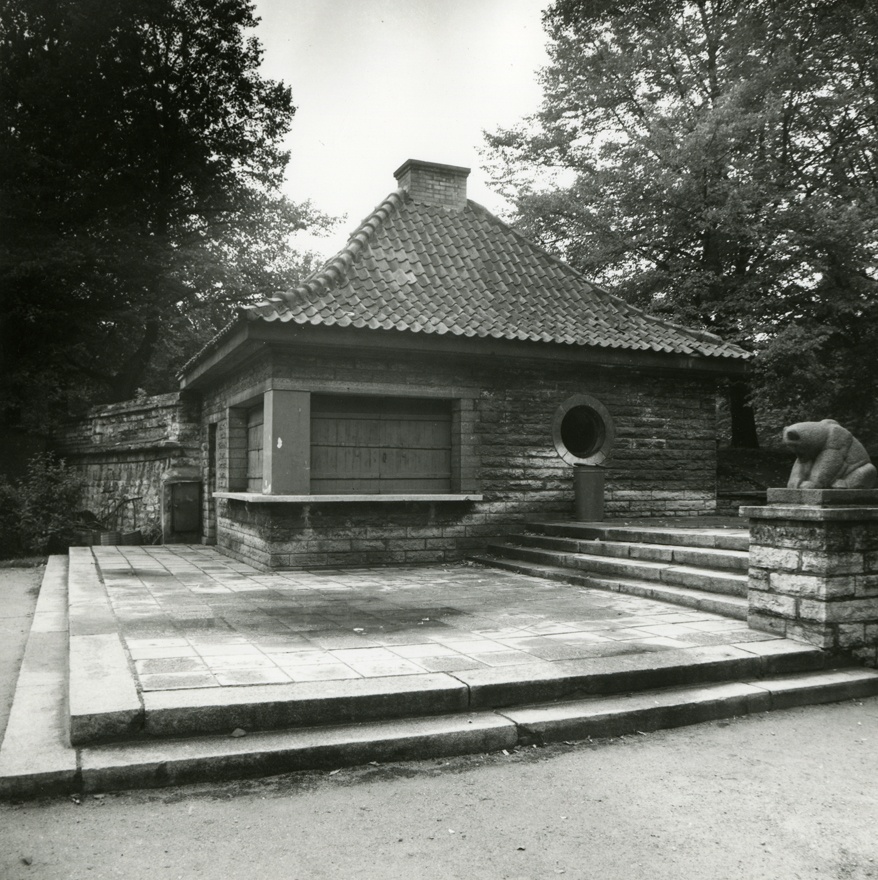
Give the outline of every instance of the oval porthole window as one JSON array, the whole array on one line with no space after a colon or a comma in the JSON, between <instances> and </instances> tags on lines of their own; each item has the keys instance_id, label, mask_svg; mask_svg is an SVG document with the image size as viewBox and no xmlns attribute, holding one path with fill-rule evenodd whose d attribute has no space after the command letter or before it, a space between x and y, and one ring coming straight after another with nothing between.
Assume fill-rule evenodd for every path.
<instances>
[{"instance_id":1,"label":"oval porthole window","mask_svg":"<svg viewBox=\"0 0 878 880\"><path fill-rule=\"evenodd\" d=\"M571 465L599 465L607 458L615 438L615 429L608 411L596 398L580 393L568 399L557 408L553 421L553 442L560 456Z\"/></svg>"}]
</instances>

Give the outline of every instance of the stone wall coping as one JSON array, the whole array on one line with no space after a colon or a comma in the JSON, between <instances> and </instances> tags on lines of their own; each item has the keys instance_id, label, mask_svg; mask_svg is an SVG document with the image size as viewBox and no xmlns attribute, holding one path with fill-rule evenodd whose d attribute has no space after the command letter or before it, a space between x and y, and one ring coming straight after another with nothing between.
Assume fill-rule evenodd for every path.
<instances>
[{"instance_id":1,"label":"stone wall coping","mask_svg":"<svg viewBox=\"0 0 878 880\"><path fill-rule=\"evenodd\" d=\"M823 521L835 521L878 520L878 506L861 506L835 507L799 504L771 504L766 506L744 506L739 509L739 516L753 519L780 520Z\"/></svg>"},{"instance_id":2,"label":"stone wall coping","mask_svg":"<svg viewBox=\"0 0 878 880\"><path fill-rule=\"evenodd\" d=\"M276 495L246 492L215 492L212 497L256 503L282 503L293 504L379 502L447 502L482 501L485 497L480 494L374 494Z\"/></svg>"},{"instance_id":3,"label":"stone wall coping","mask_svg":"<svg viewBox=\"0 0 878 880\"><path fill-rule=\"evenodd\" d=\"M97 442L92 442L88 444L69 444L61 443L56 446L62 456L81 456L85 457L142 452L166 452L180 451L197 447L197 440L189 444L174 440L152 440L140 442L123 442L112 444L101 444Z\"/></svg>"},{"instance_id":4,"label":"stone wall coping","mask_svg":"<svg viewBox=\"0 0 878 880\"><path fill-rule=\"evenodd\" d=\"M768 488L767 493L767 500L769 504L785 504L819 506L838 506L847 507L853 505L864 505L872 507L878 507L878 489L832 489Z\"/></svg>"},{"instance_id":5,"label":"stone wall coping","mask_svg":"<svg viewBox=\"0 0 878 880\"><path fill-rule=\"evenodd\" d=\"M181 393L177 391L163 394L131 399L116 403L100 404L90 408L86 419L106 417L122 413L129 413L152 409L171 408L181 404Z\"/></svg>"}]
</instances>

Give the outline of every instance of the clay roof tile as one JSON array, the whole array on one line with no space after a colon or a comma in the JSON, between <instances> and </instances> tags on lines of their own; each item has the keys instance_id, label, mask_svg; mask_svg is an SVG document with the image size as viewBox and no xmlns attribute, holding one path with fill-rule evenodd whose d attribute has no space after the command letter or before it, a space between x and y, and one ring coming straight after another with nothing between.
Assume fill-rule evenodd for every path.
<instances>
[{"instance_id":1,"label":"clay roof tile","mask_svg":"<svg viewBox=\"0 0 878 880\"><path fill-rule=\"evenodd\" d=\"M749 353L708 333L683 327L650 315L598 287L472 201L459 213L412 201L402 190L391 193L353 233L345 247L299 287L246 308L251 320L276 320L374 329L528 340L586 346L656 351L710 358L747 358Z\"/></svg>"}]
</instances>

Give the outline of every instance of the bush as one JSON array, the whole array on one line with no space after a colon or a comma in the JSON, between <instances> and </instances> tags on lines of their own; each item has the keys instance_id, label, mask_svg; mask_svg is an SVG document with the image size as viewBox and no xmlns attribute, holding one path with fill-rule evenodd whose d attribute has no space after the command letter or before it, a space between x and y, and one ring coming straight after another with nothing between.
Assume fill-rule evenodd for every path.
<instances>
[{"instance_id":1,"label":"bush","mask_svg":"<svg viewBox=\"0 0 878 880\"><path fill-rule=\"evenodd\" d=\"M7 557L21 552L39 554L66 548L70 543L77 518L77 510L83 487L80 481L68 468L64 459L56 459L53 453L42 453L30 458L25 477L14 484L4 481L0 486L0 552Z\"/></svg>"},{"instance_id":2,"label":"bush","mask_svg":"<svg viewBox=\"0 0 878 880\"><path fill-rule=\"evenodd\" d=\"M20 554L22 549L20 527L20 499L18 489L4 477L0 479L0 558L10 558Z\"/></svg>"}]
</instances>

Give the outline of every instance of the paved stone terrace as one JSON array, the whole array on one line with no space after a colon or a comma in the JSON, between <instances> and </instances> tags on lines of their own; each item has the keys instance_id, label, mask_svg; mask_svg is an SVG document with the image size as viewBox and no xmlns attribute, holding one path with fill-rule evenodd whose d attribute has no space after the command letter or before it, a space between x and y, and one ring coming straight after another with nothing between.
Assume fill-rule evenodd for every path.
<instances>
[{"instance_id":1,"label":"paved stone terrace","mask_svg":"<svg viewBox=\"0 0 878 880\"><path fill-rule=\"evenodd\" d=\"M141 688L146 691L337 680L459 671L485 667L526 666L529 673L554 661L766 640L774 636L749 630L743 622L649 600L467 565L263 573L204 546L93 547Z\"/></svg>"}]
</instances>

